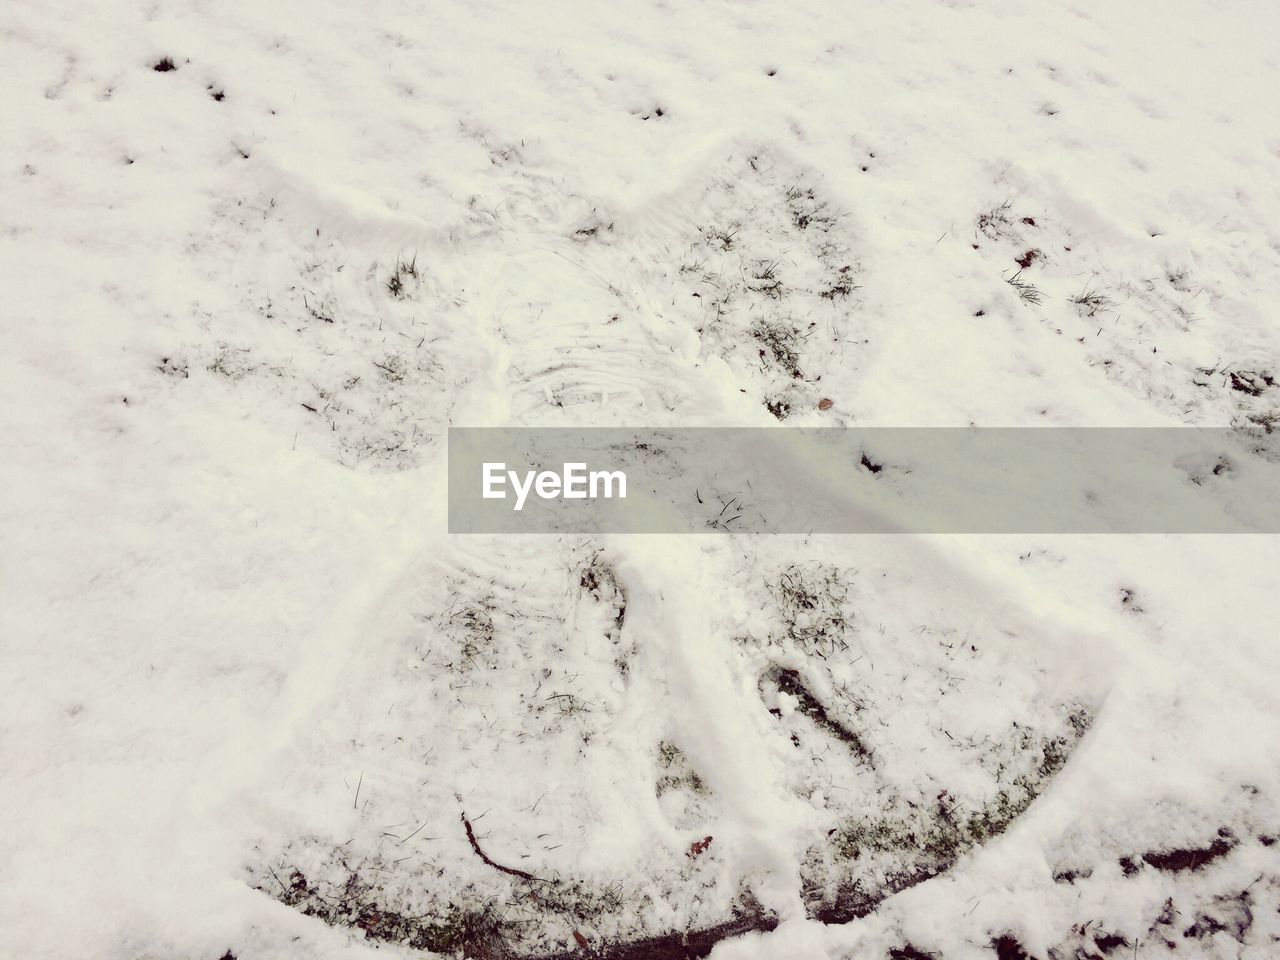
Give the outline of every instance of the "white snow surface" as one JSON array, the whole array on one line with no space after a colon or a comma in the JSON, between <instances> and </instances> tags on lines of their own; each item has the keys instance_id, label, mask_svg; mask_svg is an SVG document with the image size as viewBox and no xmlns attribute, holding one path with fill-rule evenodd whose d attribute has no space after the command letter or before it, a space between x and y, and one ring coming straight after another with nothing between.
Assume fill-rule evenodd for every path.
<instances>
[{"instance_id":1,"label":"white snow surface","mask_svg":"<svg viewBox=\"0 0 1280 960\"><path fill-rule=\"evenodd\" d=\"M138 3L11 0L0 13L0 321L0 539L0 957L189 960L427 956L420 948L311 908L341 894L404 916L498 912L522 957L711 926L749 898L779 917L778 929L723 940L714 958L879 958L906 947L947 959L993 957L1003 936L1034 957L1277 957L1280 945L1280 544L1275 536L451 537L444 531L447 426L775 426L899 426L1235 426L1265 436L1280 425L1280 12L1270 3L735 2ZM1016 807L933 877L883 894L865 916L824 924L806 893L850 875L873 887L926 854L920 823ZM793 678L868 750L862 757L809 712ZM464 814L493 862L536 875L551 895L481 861L463 831ZM1158 855L1218 843L1229 849L1180 869ZM827 600L799 611L786 584L815 588ZM1041 295L1030 304L1006 281L1018 271ZM296 875L316 897L290 896Z\"/></svg>"}]
</instances>

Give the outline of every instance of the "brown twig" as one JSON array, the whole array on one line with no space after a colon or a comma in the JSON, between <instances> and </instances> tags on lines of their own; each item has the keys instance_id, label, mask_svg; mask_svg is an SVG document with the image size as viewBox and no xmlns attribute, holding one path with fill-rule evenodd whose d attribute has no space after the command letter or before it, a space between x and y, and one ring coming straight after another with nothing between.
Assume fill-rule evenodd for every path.
<instances>
[{"instance_id":1,"label":"brown twig","mask_svg":"<svg viewBox=\"0 0 1280 960\"><path fill-rule=\"evenodd\" d=\"M530 881L541 882L538 878L527 872L514 868L504 866L493 861L481 848L476 837L471 823L463 812L461 817L470 845L477 856L489 866L501 872Z\"/></svg>"}]
</instances>

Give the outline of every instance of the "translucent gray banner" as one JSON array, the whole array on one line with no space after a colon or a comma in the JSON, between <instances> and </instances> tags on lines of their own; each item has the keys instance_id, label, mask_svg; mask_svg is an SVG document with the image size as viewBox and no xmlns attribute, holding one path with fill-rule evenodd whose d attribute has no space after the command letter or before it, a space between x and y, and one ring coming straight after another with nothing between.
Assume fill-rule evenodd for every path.
<instances>
[{"instance_id":1,"label":"translucent gray banner","mask_svg":"<svg viewBox=\"0 0 1280 960\"><path fill-rule=\"evenodd\" d=\"M1280 533L1280 435L1248 435L1227 429L892 428L814 429L782 428L584 429L450 428L448 458L449 532L454 533L775 533Z\"/></svg>"}]
</instances>

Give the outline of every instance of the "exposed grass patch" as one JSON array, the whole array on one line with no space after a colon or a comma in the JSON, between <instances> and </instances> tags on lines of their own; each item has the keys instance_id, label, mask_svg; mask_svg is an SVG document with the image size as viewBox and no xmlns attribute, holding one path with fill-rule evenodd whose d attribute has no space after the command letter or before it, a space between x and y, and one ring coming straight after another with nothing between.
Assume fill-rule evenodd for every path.
<instances>
[{"instance_id":1,"label":"exposed grass patch","mask_svg":"<svg viewBox=\"0 0 1280 960\"><path fill-rule=\"evenodd\" d=\"M1114 306L1113 301L1094 287L1086 286L1081 292L1070 298L1070 302L1074 305L1083 316L1093 317L1100 311L1107 310Z\"/></svg>"},{"instance_id":2,"label":"exposed grass patch","mask_svg":"<svg viewBox=\"0 0 1280 960\"><path fill-rule=\"evenodd\" d=\"M1040 748L1040 759L1033 767L1005 782L996 795L976 810L966 808L943 789L929 805L901 801L891 813L847 821L836 828L828 838L829 868L820 861L807 867L805 896L812 916L827 923L845 923L869 913L886 897L945 872L961 855L1001 834L1024 812L1065 763L1072 749L1090 725L1091 715L1081 706L1068 713L1065 731L1059 735L1035 738L1031 731L1015 726L1013 733ZM833 884L813 870L840 869L842 863L849 872Z\"/></svg>"},{"instance_id":3,"label":"exposed grass patch","mask_svg":"<svg viewBox=\"0 0 1280 960\"><path fill-rule=\"evenodd\" d=\"M408 281L417 279L419 275L416 263L416 254L409 260L398 259L392 273L386 281L386 288L391 295L398 299L402 299L407 295Z\"/></svg>"},{"instance_id":4,"label":"exposed grass patch","mask_svg":"<svg viewBox=\"0 0 1280 960\"><path fill-rule=\"evenodd\" d=\"M733 248L735 240L739 232L737 227L729 228L709 228L703 235L704 240L707 244L715 246L724 252Z\"/></svg>"},{"instance_id":5,"label":"exposed grass patch","mask_svg":"<svg viewBox=\"0 0 1280 960\"><path fill-rule=\"evenodd\" d=\"M709 792L705 784L692 767L686 755L674 744L663 740L658 746L657 757L658 768L662 771L655 783L655 793L660 796L674 789L685 788L696 794L704 795Z\"/></svg>"},{"instance_id":6,"label":"exposed grass patch","mask_svg":"<svg viewBox=\"0 0 1280 960\"><path fill-rule=\"evenodd\" d=\"M749 285L752 290L774 299L781 299L783 288L782 282L777 274L778 259L771 262L761 261L753 272L752 280Z\"/></svg>"},{"instance_id":7,"label":"exposed grass patch","mask_svg":"<svg viewBox=\"0 0 1280 960\"><path fill-rule=\"evenodd\" d=\"M783 621L786 637L803 651L825 659L839 650L847 649L849 637L853 631L852 614L849 610L848 573L823 564L805 566L793 564L784 569L776 583L770 585L770 592L778 606Z\"/></svg>"},{"instance_id":8,"label":"exposed grass patch","mask_svg":"<svg viewBox=\"0 0 1280 960\"><path fill-rule=\"evenodd\" d=\"M411 949L475 957L508 955L502 920L490 904L470 903L464 891L458 904L414 914L398 911L383 902L377 886L365 878L362 864L355 868L347 867L345 883L312 882L298 869L284 871L268 870L276 889L260 886L283 903L330 925L361 931L367 940L402 944Z\"/></svg>"},{"instance_id":9,"label":"exposed grass patch","mask_svg":"<svg viewBox=\"0 0 1280 960\"><path fill-rule=\"evenodd\" d=\"M852 278L852 265L844 265L837 270L835 277L819 294L822 298L832 301L839 299L846 299L857 287Z\"/></svg>"},{"instance_id":10,"label":"exposed grass patch","mask_svg":"<svg viewBox=\"0 0 1280 960\"><path fill-rule=\"evenodd\" d=\"M248 348L237 348L221 343L212 361L208 364L207 369L211 372L232 381L239 381L261 366L248 359L251 352Z\"/></svg>"},{"instance_id":11,"label":"exposed grass patch","mask_svg":"<svg viewBox=\"0 0 1280 960\"><path fill-rule=\"evenodd\" d=\"M459 652L459 666L464 669L470 669L480 665L489 663L495 650L495 628L494 613L497 602L491 595L469 602L452 613L446 621L447 631L457 640Z\"/></svg>"},{"instance_id":12,"label":"exposed grass patch","mask_svg":"<svg viewBox=\"0 0 1280 960\"><path fill-rule=\"evenodd\" d=\"M407 370L407 365L403 357L399 354L391 354L387 353L379 360L372 361L374 366L378 369L383 379L389 383L399 383L405 381Z\"/></svg>"},{"instance_id":13,"label":"exposed grass patch","mask_svg":"<svg viewBox=\"0 0 1280 960\"><path fill-rule=\"evenodd\" d=\"M837 218L827 213L828 204L824 201L818 201L812 188L803 188L794 186L787 189L785 195L793 226L798 230L806 230L812 227L828 230L835 224Z\"/></svg>"},{"instance_id":14,"label":"exposed grass patch","mask_svg":"<svg viewBox=\"0 0 1280 960\"><path fill-rule=\"evenodd\" d=\"M979 214L976 220L976 231L989 239L994 240L1000 239L1006 235L1013 224L1011 211L1012 207L1012 201L1007 200L1001 204Z\"/></svg>"},{"instance_id":15,"label":"exposed grass patch","mask_svg":"<svg viewBox=\"0 0 1280 960\"><path fill-rule=\"evenodd\" d=\"M1002 278L1013 288L1022 302L1031 305L1039 305L1042 301L1042 292L1032 284L1021 277L1022 270L1018 270L1010 277Z\"/></svg>"},{"instance_id":16,"label":"exposed grass patch","mask_svg":"<svg viewBox=\"0 0 1280 960\"><path fill-rule=\"evenodd\" d=\"M766 362L772 362L793 378L798 379L802 378L799 349L805 337L789 319L777 319L771 320L761 318L752 323L747 332L760 346L758 352L759 357Z\"/></svg>"}]
</instances>

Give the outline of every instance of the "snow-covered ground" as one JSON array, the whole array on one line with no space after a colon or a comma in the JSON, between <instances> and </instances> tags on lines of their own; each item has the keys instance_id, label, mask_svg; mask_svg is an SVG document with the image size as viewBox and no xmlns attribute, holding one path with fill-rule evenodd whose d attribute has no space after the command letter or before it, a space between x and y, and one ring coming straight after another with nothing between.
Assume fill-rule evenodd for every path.
<instances>
[{"instance_id":1,"label":"snow-covered ground","mask_svg":"<svg viewBox=\"0 0 1280 960\"><path fill-rule=\"evenodd\" d=\"M0 13L0 319L0 539L0 957L194 960L448 955L767 958L1270 957L1280 955L1280 550L1276 536L450 537L444 528L447 426L1222 426L1239 430L1243 458L1274 458L1280 427L1280 14L1271 3L740 2L319 4L12 1ZM1199 480L1232 483L1229 462Z\"/></svg>"}]
</instances>

